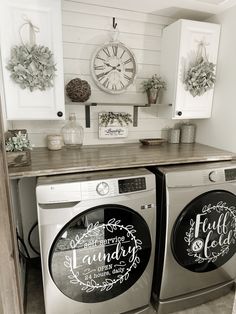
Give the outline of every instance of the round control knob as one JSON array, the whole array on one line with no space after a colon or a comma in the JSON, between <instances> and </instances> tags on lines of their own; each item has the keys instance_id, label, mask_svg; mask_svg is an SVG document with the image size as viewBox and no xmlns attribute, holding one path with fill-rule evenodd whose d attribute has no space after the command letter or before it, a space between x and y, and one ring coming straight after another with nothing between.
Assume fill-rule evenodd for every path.
<instances>
[{"instance_id":1,"label":"round control knob","mask_svg":"<svg viewBox=\"0 0 236 314\"><path fill-rule=\"evenodd\" d=\"M63 112L59 111L58 110L57 115L58 117L62 117L63 116Z\"/></svg>"},{"instance_id":2,"label":"round control knob","mask_svg":"<svg viewBox=\"0 0 236 314\"><path fill-rule=\"evenodd\" d=\"M102 196L106 195L107 193L108 195L109 190L109 186L106 182L102 182L98 184L96 188L97 193Z\"/></svg>"},{"instance_id":3,"label":"round control knob","mask_svg":"<svg viewBox=\"0 0 236 314\"><path fill-rule=\"evenodd\" d=\"M220 180L220 176L219 172L215 171L211 171L209 174L209 180L212 182L216 182Z\"/></svg>"},{"instance_id":4,"label":"round control knob","mask_svg":"<svg viewBox=\"0 0 236 314\"><path fill-rule=\"evenodd\" d=\"M177 114L178 116L182 116L182 111L178 111Z\"/></svg>"}]
</instances>

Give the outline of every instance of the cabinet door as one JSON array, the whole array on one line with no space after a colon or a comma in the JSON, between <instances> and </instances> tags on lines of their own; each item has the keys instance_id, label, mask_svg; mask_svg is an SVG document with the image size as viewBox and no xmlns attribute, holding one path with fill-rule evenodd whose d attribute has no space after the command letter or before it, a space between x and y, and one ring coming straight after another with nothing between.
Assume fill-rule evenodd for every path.
<instances>
[{"instance_id":1,"label":"cabinet door","mask_svg":"<svg viewBox=\"0 0 236 314\"><path fill-rule=\"evenodd\" d=\"M206 54L209 61L215 64L217 63L217 59L220 30L220 25L202 22L186 20L178 20L178 21L166 27L163 32L161 66L161 74L167 82L167 89L163 94L163 98L162 100L164 104L172 104L172 110L171 115L173 119L209 118L211 114L213 95L213 88L201 96L197 96L193 97L190 92L186 90L183 82L190 63L191 62L195 61L198 50L199 42L204 41L206 45Z\"/></svg>"},{"instance_id":2,"label":"cabinet door","mask_svg":"<svg viewBox=\"0 0 236 314\"><path fill-rule=\"evenodd\" d=\"M206 54L209 61L215 64L217 63L217 58L219 41L220 25L192 21L182 20L181 23L178 68L176 82L177 86L176 87L175 104L173 112L173 118L180 118L184 119L189 118L209 118L211 114L213 95L214 89L209 90L202 95L193 97L188 90L187 92L183 83L184 76L189 67L189 63L195 59L196 59L199 43L204 40L206 47Z\"/></svg>"},{"instance_id":3,"label":"cabinet door","mask_svg":"<svg viewBox=\"0 0 236 314\"><path fill-rule=\"evenodd\" d=\"M2 0L0 6L1 52L1 56L6 105L7 120L51 120L64 119L64 93L63 70L62 38L61 7L60 0L6 0ZM25 22L25 19L29 19L33 24L39 28L39 32L36 33L36 44L46 46L52 51L57 70L53 85L54 86L43 91L37 90L31 92L29 89L22 89L19 84L15 83L10 77L10 71L5 68L10 58L12 46L21 45L20 32L24 42L29 42L29 30L28 25L21 27Z\"/></svg>"}]
</instances>

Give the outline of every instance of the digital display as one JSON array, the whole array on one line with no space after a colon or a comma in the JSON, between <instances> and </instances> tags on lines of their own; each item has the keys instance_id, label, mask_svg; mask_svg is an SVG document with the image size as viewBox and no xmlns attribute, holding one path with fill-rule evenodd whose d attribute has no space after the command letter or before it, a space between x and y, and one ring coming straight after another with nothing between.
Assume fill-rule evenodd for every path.
<instances>
[{"instance_id":1,"label":"digital display","mask_svg":"<svg viewBox=\"0 0 236 314\"><path fill-rule=\"evenodd\" d=\"M236 168L232 168L234 169L225 169L225 180L228 181L236 180Z\"/></svg>"},{"instance_id":2,"label":"digital display","mask_svg":"<svg viewBox=\"0 0 236 314\"><path fill-rule=\"evenodd\" d=\"M143 190L147 189L146 188L146 182L144 177L139 177L141 178L136 178L120 180L118 182L119 188L119 192L120 194L125 193L133 192Z\"/></svg>"}]
</instances>

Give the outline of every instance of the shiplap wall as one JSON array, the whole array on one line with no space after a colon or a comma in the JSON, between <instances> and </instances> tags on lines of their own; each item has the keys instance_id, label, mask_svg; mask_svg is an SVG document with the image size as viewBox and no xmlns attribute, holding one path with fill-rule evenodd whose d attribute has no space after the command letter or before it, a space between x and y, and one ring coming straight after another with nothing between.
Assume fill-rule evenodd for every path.
<instances>
[{"instance_id":1,"label":"shiplap wall","mask_svg":"<svg viewBox=\"0 0 236 314\"><path fill-rule=\"evenodd\" d=\"M70 102L68 98L66 100L66 118L68 119L69 112L75 112L80 123L84 128L85 132L84 145L111 143L136 142L140 138L160 137L166 134L162 130L173 125L173 121L158 118L158 106L153 106L149 108L139 108L139 116L138 127L129 126L129 133L128 138L122 139L102 140L98 138L98 113L103 111L126 112L133 114L133 107L124 105L128 103L135 104L142 104L146 103L146 95L142 93L140 86L141 81L149 77L155 73L159 73L162 28L173 21L169 18L155 15L100 6L87 4L76 0L72 1L64 0L62 3L62 22L64 58L64 68L65 84L73 78L78 77L87 80L91 86L92 92L90 101L102 104L91 108L91 128L85 128L85 112L84 105ZM115 16L118 24L119 34L119 40L131 48L136 57L138 65L138 73L136 81L124 94L118 95L111 95L99 90L93 81L90 72L90 62L92 54L98 46L110 40L113 32L112 27L112 17ZM15 128L27 128L31 141L37 146L46 146L46 135L58 133L65 122L47 121L29 122L31 121L14 121L12 127ZM112 103L117 105L104 105L104 103Z\"/></svg>"}]
</instances>

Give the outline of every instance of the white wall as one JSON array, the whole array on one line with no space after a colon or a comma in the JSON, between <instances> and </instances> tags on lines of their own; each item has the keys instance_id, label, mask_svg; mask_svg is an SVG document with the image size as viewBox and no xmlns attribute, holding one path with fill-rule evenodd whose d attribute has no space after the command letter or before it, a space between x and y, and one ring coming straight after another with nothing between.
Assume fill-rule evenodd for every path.
<instances>
[{"instance_id":1,"label":"white wall","mask_svg":"<svg viewBox=\"0 0 236 314\"><path fill-rule=\"evenodd\" d=\"M84 144L97 144L127 142L136 142L140 138L159 137L163 135L161 130L175 123L170 120L162 119L158 118L158 106L153 106L150 108L139 108L139 116L138 127L129 126L129 135L127 139L103 140L98 140L98 112L105 111L121 111L133 114L133 107L124 105L126 103L146 103L146 95L141 92L140 87L141 81L159 72L162 28L173 20L172 19L151 14L147 14L138 12L111 8L103 6L86 4L81 2L64 0L62 3L63 10L62 14L63 32L64 65L65 83L73 78L78 77L86 80L90 83L92 90L92 95L89 101L100 103L111 103L120 104L117 106L99 106L91 108L91 117L92 119L91 128L85 129L85 137ZM109 41L112 28L112 16L116 17L120 33L119 40L131 48L135 55L138 63L138 74L136 82L127 92L121 95L110 95L99 90L92 80L90 73L90 63L91 57L95 49L104 42ZM26 121L13 122L13 128L27 128L32 143L38 146L45 146L45 139L47 134L58 133L65 122L45 121L34 122ZM85 128L85 110L84 105L72 103L67 98L66 103L66 115L68 119L69 112L76 112L78 118L81 125Z\"/></svg>"},{"instance_id":2,"label":"white wall","mask_svg":"<svg viewBox=\"0 0 236 314\"><path fill-rule=\"evenodd\" d=\"M196 140L201 143L236 152L236 38L235 34L236 26L236 6L210 19L211 22L222 24L217 70L217 74L213 104L212 118L210 119L196 121L197 127L197 136Z\"/></svg>"}]
</instances>

